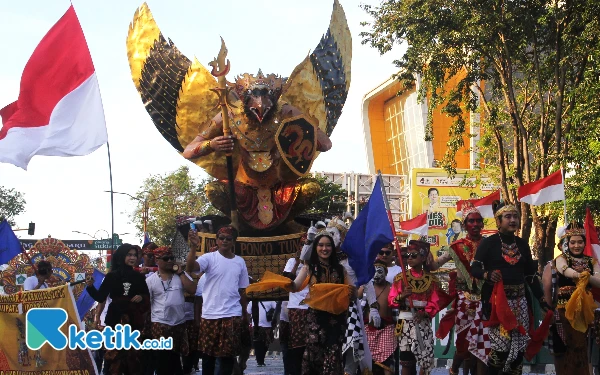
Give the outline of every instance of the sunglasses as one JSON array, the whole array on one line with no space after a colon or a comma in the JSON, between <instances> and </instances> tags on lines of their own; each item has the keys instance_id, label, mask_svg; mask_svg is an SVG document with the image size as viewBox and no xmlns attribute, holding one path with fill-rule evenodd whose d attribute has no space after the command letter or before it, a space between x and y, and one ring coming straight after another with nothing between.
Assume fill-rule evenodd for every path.
<instances>
[{"instance_id":1,"label":"sunglasses","mask_svg":"<svg viewBox=\"0 0 600 375\"><path fill-rule=\"evenodd\" d=\"M379 255L382 256L388 256L392 254L392 251L379 251Z\"/></svg>"},{"instance_id":2,"label":"sunglasses","mask_svg":"<svg viewBox=\"0 0 600 375\"><path fill-rule=\"evenodd\" d=\"M403 258L416 259L420 254L416 252L412 252L414 253L406 253L402 255Z\"/></svg>"},{"instance_id":3,"label":"sunglasses","mask_svg":"<svg viewBox=\"0 0 600 375\"><path fill-rule=\"evenodd\" d=\"M233 237L229 236L220 236L219 235L218 240L223 241L227 240L228 241L233 241Z\"/></svg>"},{"instance_id":4,"label":"sunglasses","mask_svg":"<svg viewBox=\"0 0 600 375\"><path fill-rule=\"evenodd\" d=\"M165 256L160 258L158 259L160 259L167 262L168 261L176 260L175 259L175 257L173 256Z\"/></svg>"}]
</instances>

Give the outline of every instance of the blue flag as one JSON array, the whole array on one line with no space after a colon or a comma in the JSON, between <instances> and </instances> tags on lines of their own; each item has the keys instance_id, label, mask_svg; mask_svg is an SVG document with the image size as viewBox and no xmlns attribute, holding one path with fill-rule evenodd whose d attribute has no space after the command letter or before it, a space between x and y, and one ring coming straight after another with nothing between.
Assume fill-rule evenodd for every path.
<instances>
[{"instance_id":1,"label":"blue flag","mask_svg":"<svg viewBox=\"0 0 600 375\"><path fill-rule=\"evenodd\" d=\"M76 305L80 319L83 319L84 315L90 310L93 305L95 301L87 292L85 288L77 300ZM98 290L105 276L103 273L96 269L95 268L93 273L94 281L94 285Z\"/></svg>"},{"instance_id":2,"label":"blue flag","mask_svg":"<svg viewBox=\"0 0 600 375\"><path fill-rule=\"evenodd\" d=\"M147 232L145 232L144 237L143 245L147 245L146 244L151 242L149 235L149 233Z\"/></svg>"},{"instance_id":3,"label":"blue flag","mask_svg":"<svg viewBox=\"0 0 600 375\"><path fill-rule=\"evenodd\" d=\"M357 286L363 285L373 278L375 272L373 264L378 253L384 245L391 243L394 239L387 212L381 187L380 179L378 178L368 202L352 224L341 247L344 252L348 255L350 265L356 274L357 278Z\"/></svg>"},{"instance_id":4,"label":"blue flag","mask_svg":"<svg viewBox=\"0 0 600 375\"><path fill-rule=\"evenodd\" d=\"M21 253L22 247L20 242L12 230L10 226L6 220L3 220L0 224L0 264L6 264L13 258Z\"/></svg>"}]
</instances>

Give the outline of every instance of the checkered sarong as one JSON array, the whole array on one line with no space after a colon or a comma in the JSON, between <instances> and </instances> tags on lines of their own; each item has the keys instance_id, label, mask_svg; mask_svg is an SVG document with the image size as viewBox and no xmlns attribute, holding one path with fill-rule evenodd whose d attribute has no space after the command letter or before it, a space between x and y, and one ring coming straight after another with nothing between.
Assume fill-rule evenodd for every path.
<instances>
[{"instance_id":1,"label":"checkered sarong","mask_svg":"<svg viewBox=\"0 0 600 375\"><path fill-rule=\"evenodd\" d=\"M395 330L394 325L388 325L381 329L369 326L365 328L369 347L372 355L373 361L377 363L384 363L394 352L398 344L398 341L395 336L394 331Z\"/></svg>"},{"instance_id":2,"label":"checkered sarong","mask_svg":"<svg viewBox=\"0 0 600 375\"><path fill-rule=\"evenodd\" d=\"M352 349L353 357L355 362L361 361L364 356L363 336L362 319L360 312L354 303L352 303L349 308L349 315L347 321L348 325L346 331L344 343L342 347L342 353L345 353L348 349Z\"/></svg>"},{"instance_id":3,"label":"checkered sarong","mask_svg":"<svg viewBox=\"0 0 600 375\"><path fill-rule=\"evenodd\" d=\"M480 301L471 301L465 297L464 291L458 291L457 296L456 305L455 330L456 334L457 334L469 328L473 319L473 315L477 308L477 305L481 305Z\"/></svg>"},{"instance_id":4,"label":"checkered sarong","mask_svg":"<svg viewBox=\"0 0 600 375\"><path fill-rule=\"evenodd\" d=\"M469 352L482 361L482 362L486 363L491 349L491 342L489 336L489 328L483 326L482 311L482 304L479 303L475 311L475 315L471 321L467 335L467 339L469 343Z\"/></svg>"}]
</instances>

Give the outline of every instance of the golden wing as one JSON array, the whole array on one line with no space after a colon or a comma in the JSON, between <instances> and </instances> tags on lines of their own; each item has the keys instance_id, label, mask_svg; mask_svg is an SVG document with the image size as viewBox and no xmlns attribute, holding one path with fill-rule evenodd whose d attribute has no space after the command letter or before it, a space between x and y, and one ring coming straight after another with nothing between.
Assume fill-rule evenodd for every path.
<instances>
[{"instance_id":1,"label":"golden wing","mask_svg":"<svg viewBox=\"0 0 600 375\"><path fill-rule=\"evenodd\" d=\"M296 67L288 79L284 87L281 100L296 107L309 116L317 119L319 128L329 136L335 127L340 116L345 103L350 85L350 80L352 49L352 40L344 11L338 0L334 0L334 5L329 27L327 31L313 52L301 63Z\"/></svg>"},{"instance_id":2,"label":"golden wing","mask_svg":"<svg viewBox=\"0 0 600 375\"><path fill-rule=\"evenodd\" d=\"M127 52L133 81L154 124L166 140L180 153L198 135L200 126L207 124L220 110L216 107L219 98L210 90L218 85L216 80L204 66L195 59L191 61L178 50L172 41L164 38L150 11L145 2L136 12L127 37ZM211 162L206 158L196 164L206 169L204 164Z\"/></svg>"}]
</instances>

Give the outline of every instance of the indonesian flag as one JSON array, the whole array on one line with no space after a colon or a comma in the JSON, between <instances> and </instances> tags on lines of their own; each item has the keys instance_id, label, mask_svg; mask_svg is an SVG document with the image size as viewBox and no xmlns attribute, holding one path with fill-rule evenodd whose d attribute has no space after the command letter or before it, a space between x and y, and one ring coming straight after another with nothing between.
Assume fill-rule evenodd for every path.
<instances>
[{"instance_id":1,"label":"indonesian flag","mask_svg":"<svg viewBox=\"0 0 600 375\"><path fill-rule=\"evenodd\" d=\"M584 255L590 256L596 259L600 259L600 242L598 234L594 225L594 221L590 211L589 206L586 210L586 215L584 224L584 228L586 235L586 244L584 252Z\"/></svg>"},{"instance_id":2,"label":"indonesian flag","mask_svg":"<svg viewBox=\"0 0 600 375\"><path fill-rule=\"evenodd\" d=\"M564 183L561 169L545 178L519 187L518 192L518 198L520 202L524 202L536 206L555 201L565 200L565 196Z\"/></svg>"},{"instance_id":3,"label":"indonesian flag","mask_svg":"<svg viewBox=\"0 0 600 375\"><path fill-rule=\"evenodd\" d=\"M34 155L59 156L77 156L89 154L107 142L107 132L99 88L94 67L84 35L73 6L71 6L58 22L54 25L37 46L25 67L21 79L18 100L8 105L0 110L3 125L0 131L0 162L8 162L26 170L29 162Z\"/></svg>"},{"instance_id":4,"label":"indonesian flag","mask_svg":"<svg viewBox=\"0 0 600 375\"><path fill-rule=\"evenodd\" d=\"M427 213L422 213L424 214L419 215L412 219L405 221L399 223L400 227L399 232L409 234L414 234L422 236L427 236L429 227L427 217Z\"/></svg>"},{"instance_id":5,"label":"indonesian flag","mask_svg":"<svg viewBox=\"0 0 600 375\"><path fill-rule=\"evenodd\" d=\"M471 205L479 210L483 218L493 218L494 216L492 208L492 203L496 200L500 200L500 190L480 199L461 200L457 201L457 209L456 216L461 219L462 215L462 208L466 205Z\"/></svg>"}]
</instances>

